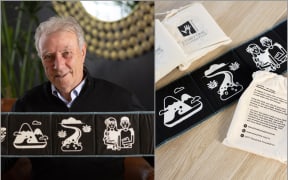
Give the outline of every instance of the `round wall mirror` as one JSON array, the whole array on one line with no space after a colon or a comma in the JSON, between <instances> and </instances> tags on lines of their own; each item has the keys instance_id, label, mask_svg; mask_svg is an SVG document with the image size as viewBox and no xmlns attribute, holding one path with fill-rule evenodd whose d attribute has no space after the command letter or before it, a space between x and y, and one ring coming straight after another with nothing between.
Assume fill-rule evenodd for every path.
<instances>
[{"instance_id":1,"label":"round wall mirror","mask_svg":"<svg viewBox=\"0 0 288 180\"><path fill-rule=\"evenodd\" d=\"M137 4L139 2L131 1L80 1L85 10L91 15L97 19L106 22L111 22L120 20L127 17L129 15L133 12L134 8Z\"/></svg>"},{"instance_id":2,"label":"round wall mirror","mask_svg":"<svg viewBox=\"0 0 288 180\"><path fill-rule=\"evenodd\" d=\"M87 47L89 52L93 53L97 56L113 60L127 60L140 55L148 51L153 50L154 44L154 2L150 1L140 1L136 2L128 1L87 1L83 2L77 1L52 1L53 7L59 16L73 16L81 25L85 33L85 39L87 43ZM116 17L112 16L112 14L118 15ZM87 6L93 10L88 10Z\"/></svg>"}]
</instances>

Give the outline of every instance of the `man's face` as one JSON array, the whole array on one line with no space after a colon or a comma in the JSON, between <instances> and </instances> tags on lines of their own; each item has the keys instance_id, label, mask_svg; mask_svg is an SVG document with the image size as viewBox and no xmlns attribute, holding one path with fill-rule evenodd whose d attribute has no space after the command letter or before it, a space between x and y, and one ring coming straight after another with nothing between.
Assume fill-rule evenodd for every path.
<instances>
[{"instance_id":1,"label":"man's face","mask_svg":"<svg viewBox=\"0 0 288 180\"><path fill-rule=\"evenodd\" d=\"M86 45L80 48L78 44L77 37L75 33L68 31L57 31L41 37L39 43L39 48L41 56L43 66L47 77L50 81L60 92L69 93L80 83L83 77L83 66L85 58L86 52Z\"/></svg>"}]
</instances>

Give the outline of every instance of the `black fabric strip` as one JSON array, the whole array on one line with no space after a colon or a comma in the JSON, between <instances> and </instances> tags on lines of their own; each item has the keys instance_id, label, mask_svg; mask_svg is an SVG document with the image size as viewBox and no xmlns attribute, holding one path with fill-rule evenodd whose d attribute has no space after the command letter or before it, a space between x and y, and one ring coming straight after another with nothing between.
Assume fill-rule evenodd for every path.
<instances>
[{"instance_id":1,"label":"black fabric strip","mask_svg":"<svg viewBox=\"0 0 288 180\"><path fill-rule=\"evenodd\" d=\"M101 156L105 157L120 156L142 156L154 154L154 112L129 112L125 113L39 113L1 113L1 152L2 156L23 156L28 157L41 156Z\"/></svg>"},{"instance_id":2,"label":"black fabric strip","mask_svg":"<svg viewBox=\"0 0 288 180\"><path fill-rule=\"evenodd\" d=\"M271 29L251 40L233 49L217 58L211 62L156 91L156 110L155 114L156 124L156 145L157 147L203 121L215 113L239 99L241 95L248 86L252 80L252 73L258 70L265 70L281 74L287 71L287 19Z\"/></svg>"}]
</instances>

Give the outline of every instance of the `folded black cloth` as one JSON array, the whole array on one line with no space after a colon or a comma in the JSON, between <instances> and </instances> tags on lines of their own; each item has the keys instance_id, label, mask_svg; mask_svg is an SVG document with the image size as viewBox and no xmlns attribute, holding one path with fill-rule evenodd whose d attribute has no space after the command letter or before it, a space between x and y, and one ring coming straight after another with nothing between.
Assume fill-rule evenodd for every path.
<instances>
[{"instance_id":1,"label":"folded black cloth","mask_svg":"<svg viewBox=\"0 0 288 180\"><path fill-rule=\"evenodd\" d=\"M83 156L100 157L144 155L154 155L154 112L147 112L103 113L17 113L13 113L1 113L1 152L2 156L23 156L27 157L36 156L74 156Z\"/></svg>"}]
</instances>

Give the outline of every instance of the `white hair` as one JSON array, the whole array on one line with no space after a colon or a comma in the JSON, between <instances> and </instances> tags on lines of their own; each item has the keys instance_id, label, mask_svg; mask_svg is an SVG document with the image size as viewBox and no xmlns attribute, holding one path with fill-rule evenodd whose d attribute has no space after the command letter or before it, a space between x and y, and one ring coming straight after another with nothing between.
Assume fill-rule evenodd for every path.
<instances>
[{"instance_id":1,"label":"white hair","mask_svg":"<svg viewBox=\"0 0 288 180\"><path fill-rule=\"evenodd\" d=\"M35 46L37 50L38 56L41 57L39 46L39 41L41 37L41 36L50 34L51 33L58 31L71 31L75 33L78 39L78 44L80 49L82 48L85 42L83 29L81 27L76 20L72 17L62 17L56 16L48 19L48 20L41 23L39 25L36 30L34 38L35 38Z\"/></svg>"}]
</instances>

